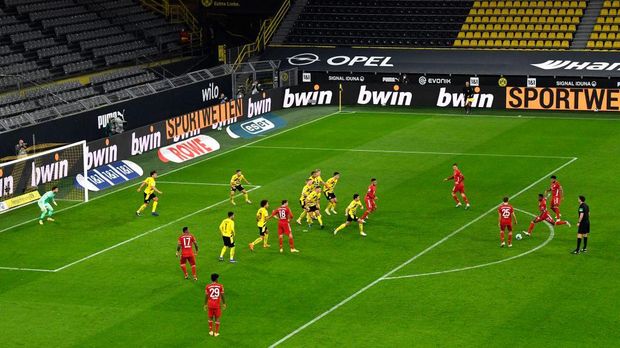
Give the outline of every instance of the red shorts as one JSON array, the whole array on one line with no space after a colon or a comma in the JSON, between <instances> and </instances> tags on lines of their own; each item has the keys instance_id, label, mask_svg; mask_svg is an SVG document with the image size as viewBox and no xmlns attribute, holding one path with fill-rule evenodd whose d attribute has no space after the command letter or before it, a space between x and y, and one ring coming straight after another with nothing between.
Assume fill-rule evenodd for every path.
<instances>
[{"instance_id":1,"label":"red shorts","mask_svg":"<svg viewBox=\"0 0 620 348\"><path fill-rule=\"evenodd\" d=\"M373 211L377 208L375 200L367 196L365 198L366 209L369 211Z\"/></svg>"},{"instance_id":2,"label":"red shorts","mask_svg":"<svg viewBox=\"0 0 620 348\"><path fill-rule=\"evenodd\" d=\"M221 315L221 307L209 307L208 310L208 317L210 318L214 317L219 318Z\"/></svg>"},{"instance_id":3,"label":"red shorts","mask_svg":"<svg viewBox=\"0 0 620 348\"><path fill-rule=\"evenodd\" d=\"M279 222L278 225L278 235L280 235L284 234L289 235L291 234L291 230L290 223L286 222Z\"/></svg>"},{"instance_id":4,"label":"red shorts","mask_svg":"<svg viewBox=\"0 0 620 348\"><path fill-rule=\"evenodd\" d=\"M534 221L536 223L543 222L541 221L546 221L552 224L554 224L555 223L553 219L550 214L546 212L546 213L536 217Z\"/></svg>"},{"instance_id":5,"label":"red shorts","mask_svg":"<svg viewBox=\"0 0 620 348\"><path fill-rule=\"evenodd\" d=\"M552 199L551 203L552 207L559 207L559 206L561 203L561 197L559 196L553 196Z\"/></svg>"},{"instance_id":6,"label":"red shorts","mask_svg":"<svg viewBox=\"0 0 620 348\"><path fill-rule=\"evenodd\" d=\"M458 184L455 184L452 191L454 193L465 193L464 186L463 182Z\"/></svg>"},{"instance_id":7,"label":"red shorts","mask_svg":"<svg viewBox=\"0 0 620 348\"><path fill-rule=\"evenodd\" d=\"M187 255L182 255L180 259L180 264L184 264L187 262L189 262L193 267L196 263L195 262L195 257L194 255L190 255L186 256Z\"/></svg>"},{"instance_id":8,"label":"red shorts","mask_svg":"<svg viewBox=\"0 0 620 348\"><path fill-rule=\"evenodd\" d=\"M500 222L500 231L502 231L509 230L507 231L512 232L512 223L506 223L502 222L501 224Z\"/></svg>"}]
</instances>

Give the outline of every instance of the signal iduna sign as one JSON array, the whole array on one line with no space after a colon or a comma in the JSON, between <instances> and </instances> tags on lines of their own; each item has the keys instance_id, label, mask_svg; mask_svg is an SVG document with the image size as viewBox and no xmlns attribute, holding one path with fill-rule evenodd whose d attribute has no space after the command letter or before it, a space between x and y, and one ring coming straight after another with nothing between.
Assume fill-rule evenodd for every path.
<instances>
[{"instance_id":1,"label":"signal iduna sign","mask_svg":"<svg viewBox=\"0 0 620 348\"><path fill-rule=\"evenodd\" d=\"M185 140L176 143L159 149L158 154L160 160L165 163L169 162L180 163L202 156L220 149L220 145L214 138L204 135L198 135L198 136Z\"/></svg>"}]
</instances>

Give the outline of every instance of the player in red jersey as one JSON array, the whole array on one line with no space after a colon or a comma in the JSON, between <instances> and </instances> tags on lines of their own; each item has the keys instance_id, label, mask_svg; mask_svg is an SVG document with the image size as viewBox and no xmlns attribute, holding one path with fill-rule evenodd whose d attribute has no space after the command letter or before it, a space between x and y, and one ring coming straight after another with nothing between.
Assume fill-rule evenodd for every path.
<instances>
[{"instance_id":1,"label":"player in red jersey","mask_svg":"<svg viewBox=\"0 0 620 348\"><path fill-rule=\"evenodd\" d=\"M376 200L379 198L376 195L376 190L377 180L376 178L372 178L366 194L364 200L366 206L366 210L360 219L363 224L367 219L369 215L374 212L377 208Z\"/></svg>"},{"instance_id":2,"label":"player in red jersey","mask_svg":"<svg viewBox=\"0 0 620 348\"><path fill-rule=\"evenodd\" d=\"M561 215L559 207L561 203L563 196L563 190L561 185L554 174L550 177L551 181L550 187L545 191L545 196L549 198L549 193L551 193L551 210L555 212L555 217L557 221L561 220Z\"/></svg>"},{"instance_id":3,"label":"player in red jersey","mask_svg":"<svg viewBox=\"0 0 620 348\"><path fill-rule=\"evenodd\" d=\"M287 235L289 240L290 251L293 253L300 252L294 246L293 236L291 231L290 222L294 217L288 205L288 201L283 199L282 205L273 211L269 219L275 216L278 218L278 232L280 251L282 254L283 250L283 235Z\"/></svg>"},{"instance_id":4,"label":"player in red jersey","mask_svg":"<svg viewBox=\"0 0 620 348\"><path fill-rule=\"evenodd\" d=\"M535 224L540 222L545 221L552 225L565 225L565 224L569 227L571 226L569 222L560 220L554 220L549 213L547 209L547 205L546 200L543 194L538 194L539 208L540 213L530 224L528 231L524 231L522 232L530 237L534 228Z\"/></svg>"},{"instance_id":5,"label":"player in red jersey","mask_svg":"<svg viewBox=\"0 0 620 348\"><path fill-rule=\"evenodd\" d=\"M452 192L452 196L456 203L457 208L462 205L458 197L457 198L457 193L461 193L460 194L466 204L465 209L467 209L471 206L465 193L464 184L464 177L462 173L459 169L457 163L453 163L453 175L444 179L444 181L454 180L454 186Z\"/></svg>"},{"instance_id":6,"label":"player in red jersey","mask_svg":"<svg viewBox=\"0 0 620 348\"><path fill-rule=\"evenodd\" d=\"M209 335L217 337L219 335L221 311L226 308L226 302L224 296L224 289L223 285L217 282L220 275L213 273L211 276L212 283L208 284L205 289L205 299L204 310L208 313ZM215 322L215 328L213 327Z\"/></svg>"},{"instance_id":7,"label":"player in red jersey","mask_svg":"<svg viewBox=\"0 0 620 348\"><path fill-rule=\"evenodd\" d=\"M183 272L186 280L188 276L186 265L187 262L190 262L192 274L195 281L197 281L195 256L197 256L198 250L198 246L195 238L189 231L188 227L183 227L182 231L183 231L182 235L178 237L178 242L176 252L176 256L180 258L180 266ZM191 246L195 247L196 252L195 254Z\"/></svg>"},{"instance_id":8,"label":"player in red jersey","mask_svg":"<svg viewBox=\"0 0 620 348\"><path fill-rule=\"evenodd\" d=\"M508 248L512 247L512 223L517 224L517 220L514 212L514 208L508 203L509 199L508 197L503 197L503 203L499 206L498 211L499 216L500 240L501 242L500 247L504 247L506 245L505 240L505 231L508 230Z\"/></svg>"}]
</instances>

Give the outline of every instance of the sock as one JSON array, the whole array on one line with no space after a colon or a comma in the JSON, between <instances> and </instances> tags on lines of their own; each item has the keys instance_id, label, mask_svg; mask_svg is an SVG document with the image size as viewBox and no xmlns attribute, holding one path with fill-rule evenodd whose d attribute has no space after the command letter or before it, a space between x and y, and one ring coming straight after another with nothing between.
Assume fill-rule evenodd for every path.
<instances>
[{"instance_id":1,"label":"sock","mask_svg":"<svg viewBox=\"0 0 620 348\"><path fill-rule=\"evenodd\" d=\"M302 210L302 212L301 212L297 221L301 221L304 216L306 216L306 210Z\"/></svg>"},{"instance_id":2,"label":"sock","mask_svg":"<svg viewBox=\"0 0 620 348\"><path fill-rule=\"evenodd\" d=\"M208 320L209 326L209 331L213 331L213 322L212 320Z\"/></svg>"},{"instance_id":3,"label":"sock","mask_svg":"<svg viewBox=\"0 0 620 348\"><path fill-rule=\"evenodd\" d=\"M220 258L223 258L225 253L227 249L227 247L225 246L221 249Z\"/></svg>"},{"instance_id":4,"label":"sock","mask_svg":"<svg viewBox=\"0 0 620 348\"><path fill-rule=\"evenodd\" d=\"M587 243L588 237L583 237L583 249L587 249Z\"/></svg>"},{"instance_id":5,"label":"sock","mask_svg":"<svg viewBox=\"0 0 620 348\"><path fill-rule=\"evenodd\" d=\"M317 218L317 219L319 222L322 227L323 225L322 217L320 214Z\"/></svg>"},{"instance_id":6,"label":"sock","mask_svg":"<svg viewBox=\"0 0 620 348\"><path fill-rule=\"evenodd\" d=\"M145 204L142 205L137 211L140 213L149 205L145 203Z\"/></svg>"},{"instance_id":7,"label":"sock","mask_svg":"<svg viewBox=\"0 0 620 348\"><path fill-rule=\"evenodd\" d=\"M509 232L508 235L508 245L511 245L512 243L512 232Z\"/></svg>"},{"instance_id":8,"label":"sock","mask_svg":"<svg viewBox=\"0 0 620 348\"><path fill-rule=\"evenodd\" d=\"M194 265L191 266L192 275L195 277L196 277L196 266Z\"/></svg>"},{"instance_id":9,"label":"sock","mask_svg":"<svg viewBox=\"0 0 620 348\"><path fill-rule=\"evenodd\" d=\"M263 241L263 237L260 237L258 238L250 244L255 245L256 245L262 241Z\"/></svg>"},{"instance_id":10,"label":"sock","mask_svg":"<svg viewBox=\"0 0 620 348\"><path fill-rule=\"evenodd\" d=\"M263 246L266 246L268 243L268 233L265 233L263 240Z\"/></svg>"},{"instance_id":11,"label":"sock","mask_svg":"<svg viewBox=\"0 0 620 348\"><path fill-rule=\"evenodd\" d=\"M452 196L454 200L458 205L460 202L456 194L453 194Z\"/></svg>"},{"instance_id":12,"label":"sock","mask_svg":"<svg viewBox=\"0 0 620 348\"><path fill-rule=\"evenodd\" d=\"M309 225L312 224L312 218L310 214L309 213L306 217L307 222Z\"/></svg>"},{"instance_id":13,"label":"sock","mask_svg":"<svg viewBox=\"0 0 620 348\"><path fill-rule=\"evenodd\" d=\"M218 321L216 321L215 324L215 332L218 333L219 333L220 326L220 322Z\"/></svg>"},{"instance_id":14,"label":"sock","mask_svg":"<svg viewBox=\"0 0 620 348\"><path fill-rule=\"evenodd\" d=\"M283 236L281 235L279 235L279 246L281 250L283 246Z\"/></svg>"},{"instance_id":15,"label":"sock","mask_svg":"<svg viewBox=\"0 0 620 348\"><path fill-rule=\"evenodd\" d=\"M248 201L249 201L249 197L248 193L245 193L244 196L245 200Z\"/></svg>"},{"instance_id":16,"label":"sock","mask_svg":"<svg viewBox=\"0 0 620 348\"><path fill-rule=\"evenodd\" d=\"M337 205L337 204L336 202L332 202L331 206L331 210L335 210Z\"/></svg>"},{"instance_id":17,"label":"sock","mask_svg":"<svg viewBox=\"0 0 620 348\"><path fill-rule=\"evenodd\" d=\"M40 216L39 220L43 220L47 214L47 211L43 212L42 212Z\"/></svg>"},{"instance_id":18,"label":"sock","mask_svg":"<svg viewBox=\"0 0 620 348\"><path fill-rule=\"evenodd\" d=\"M234 193L231 192L230 199L231 202L234 202Z\"/></svg>"},{"instance_id":19,"label":"sock","mask_svg":"<svg viewBox=\"0 0 620 348\"><path fill-rule=\"evenodd\" d=\"M181 264L180 266L185 276L189 275L187 273L186 264Z\"/></svg>"},{"instance_id":20,"label":"sock","mask_svg":"<svg viewBox=\"0 0 620 348\"><path fill-rule=\"evenodd\" d=\"M152 207L152 212L155 212L158 204L158 201L154 201Z\"/></svg>"},{"instance_id":21,"label":"sock","mask_svg":"<svg viewBox=\"0 0 620 348\"><path fill-rule=\"evenodd\" d=\"M343 229L347 226L344 222L343 224L342 224L338 227L337 227L335 231L337 232Z\"/></svg>"},{"instance_id":22,"label":"sock","mask_svg":"<svg viewBox=\"0 0 620 348\"><path fill-rule=\"evenodd\" d=\"M556 215L556 221L558 218L559 220L561 215L560 212L559 207L557 207L553 208L553 209Z\"/></svg>"},{"instance_id":23,"label":"sock","mask_svg":"<svg viewBox=\"0 0 620 348\"><path fill-rule=\"evenodd\" d=\"M362 226L364 226L361 222L359 225L358 223L360 233L362 233L364 231L364 227Z\"/></svg>"},{"instance_id":24,"label":"sock","mask_svg":"<svg viewBox=\"0 0 620 348\"><path fill-rule=\"evenodd\" d=\"M235 247L232 247L230 250L230 259L232 260L234 259L235 251Z\"/></svg>"},{"instance_id":25,"label":"sock","mask_svg":"<svg viewBox=\"0 0 620 348\"><path fill-rule=\"evenodd\" d=\"M531 234L534 228L535 224L534 222L531 222L529 227L528 230L528 234Z\"/></svg>"},{"instance_id":26,"label":"sock","mask_svg":"<svg viewBox=\"0 0 620 348\"><path fill-rule=\"evenodd\" d=\"M504 231L500 231L500 240L503 244L505 238L503 237L505 236Z\"/></svg>"},{"instance_id":27,"label":"sock","mask_svg":"<svg viewBox=\"0 0 620 348\"><path fill-rule=\"evenodd\" d=\"M461 194L461 195L463 199L466 204L469 204L469 202L466 195L465 194Z\"/></svg>"},{"instance_id":28,"label":"sock","mask_svg":"<svg viewBox=\"0 0 620 348\"><path fill-rule=\"evenodd\" d=\"M370 213L369 209L368 211L367 209L362 216L361 219L363 220L367 219L366 218Z\"/></svg>"},{"instance_id":29,"label":"sock","mask_svg":"<svg viewBox=\"0 0 620 348\"><path fill-rule=\"evenodd\" d=\"M558 225L556 226L567 224L567 221L564 221L560 220L562 221L557 221L556 220L555 225Z\"/></svg>"},{"instance_id":30,"label":"sock","mask_svg":"<svg viewBox=\"0 0 620 348\"><path fill-rule=\"evenodd\" d=\"M580 248L581 242L581 238L577 238L577 246L576 250L579 250Z\"/></svg>"},{"instance_id":31,"label":"sock","mask_svg":"<svg viewBox=\"0 0 620 348\"><path fill-rule=\"evenodd\" d=\"M294 241L292 235L293 234L289 235L289 245L291 249L295 249L294 245Z\"/></svg>"}]
</instances>

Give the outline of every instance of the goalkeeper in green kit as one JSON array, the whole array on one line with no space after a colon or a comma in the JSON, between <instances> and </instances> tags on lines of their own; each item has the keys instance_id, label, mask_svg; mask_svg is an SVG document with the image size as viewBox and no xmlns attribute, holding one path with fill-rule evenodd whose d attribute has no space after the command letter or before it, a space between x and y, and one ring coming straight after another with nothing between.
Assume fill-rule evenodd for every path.
<instances>
[{"instance_id":1,"label":"goalkeeper in green kit","mask_svg":"<svg viewBox=\"0 0 620 348\"><path fill-rule=\"evenodd\" d=\"M50 203L57 205L56 200L55 202L55 197L58 192L58 187L54 186L51 191L46 192L37 202L38 205L41 210L41 214L39 218L39 224L43 226L43 220L47 215L47 221L56 221L51 217L55 211Z\"/></svg>"}]
</instances>

